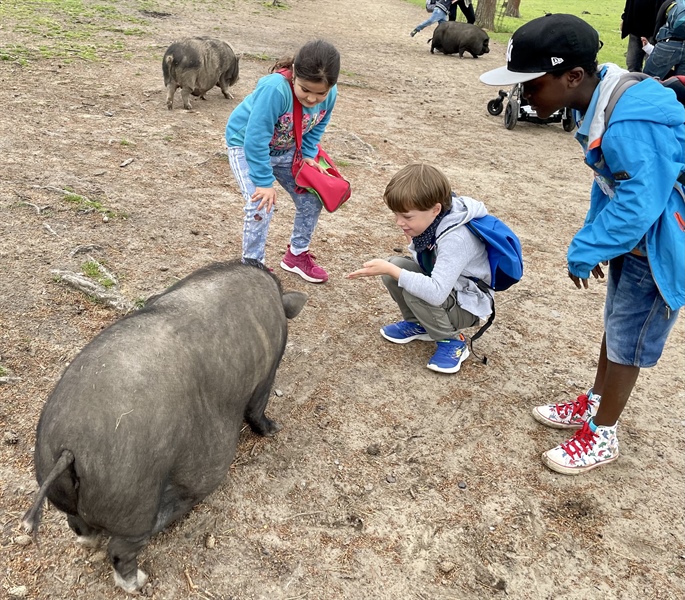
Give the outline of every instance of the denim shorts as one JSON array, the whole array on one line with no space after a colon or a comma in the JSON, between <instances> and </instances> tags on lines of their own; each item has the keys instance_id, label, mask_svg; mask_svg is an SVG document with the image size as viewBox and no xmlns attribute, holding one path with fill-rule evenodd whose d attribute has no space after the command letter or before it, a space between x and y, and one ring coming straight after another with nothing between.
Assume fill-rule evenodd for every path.
<instances>
[{"instance_id":1,"label":"denim shorts","mask_svg":"<svg viewBox=\"0 0 685 600\"><path fill-rule=\"evenodd\" d=\"M645 368L656 365L661 355L667 338L676 321L678 312L669 309L660 294L651 272L647 258L630 254L626 254L610 261L604 319L608 360L615 363Z\"/></svg>"}]
</instances>

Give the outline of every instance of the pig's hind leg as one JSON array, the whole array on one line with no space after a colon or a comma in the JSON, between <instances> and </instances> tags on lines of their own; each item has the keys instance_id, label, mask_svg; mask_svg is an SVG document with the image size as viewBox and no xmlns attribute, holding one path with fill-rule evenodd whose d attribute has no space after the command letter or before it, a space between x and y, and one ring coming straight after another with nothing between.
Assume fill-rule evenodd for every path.
<instances>
[{"instance_id":1,"label":"pig's hind leg","mask_svg":"<svg viewBox=\"0 0 685 600\"><path fill-rule=\"evenodd\" d=\"M128 593L132 594L138 591L147 583L148 577L142 570L138 569L137 556L141 549L145 546L148 541L149 537L145 536L141 538L125 538L117 536L113 536L110 540L108 546L108 555L114 569L114 576L115 584Z\"/></svg>"},{"instance_id":2,"label":"pig's hind leg","mask_svg":"<svg viewBox=\"0 0 685 600\"><path fill-rule=\"evenodd\" d=\"M176 82L171 82L166 86L167 94L166 103L168 110L173 110L173 100L177 87Z\"/></svg>"},{"instance_id":3,"label":"pig's hind leg","mask_svg":"<svg viewBox=\"0 0 685 600\"><path fill-rule=\"evenodd\" d=\"M191 110L192 106L190 100L190 96L192 93L192 89L184 85L181 89L181 94L183 102L183 107L187 110Z\"/></svg>"},{"instance_id":4,"label":"pig's hind leg","mask_svg":"<svg viewBox=\"0 0 685 600\"><path fill-rule=\"evenodd\" d=\"M91 527L79 516L71 514L67 516L68 525L77 536L77 542L81 545L88 548L97 548L100 540L99 531Z\"/></svg>"},{"instance_id":5,"label":"pig's hind leg","mask_svg":"<svg viewBox=\"0 0 685 600\"><path fill-rule=\"evenodd\" d=\"M275 370L274 375L270 377L255 390L246 408L245 418L253 431L258 434L264 436L272 436L281 429L280 425L266 416L265 411L270 395L275 375Z\"/></svg>"},{"instance_id":6,"label":"pig's hind leg","mask_svg":"<svg viewBox=\"0 0 685 600\"><path fill-rule=\"evenodd\" d=\"M230 92L228 88L229 88L229 84L221 78L218 83L216 85L220 88L223 95L226 99L230 99L230 100L234 99L234 97Z\"/></svg>"}]
</instances>

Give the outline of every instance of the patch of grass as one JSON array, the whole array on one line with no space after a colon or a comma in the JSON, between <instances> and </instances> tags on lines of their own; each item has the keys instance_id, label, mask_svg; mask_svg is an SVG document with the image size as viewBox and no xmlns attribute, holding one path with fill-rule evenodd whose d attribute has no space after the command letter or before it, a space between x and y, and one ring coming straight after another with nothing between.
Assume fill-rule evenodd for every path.
<instances>
[{"instance_id":1,"label":"patch of grass","mask_svg":"<svg viewBox=\"0 0 685 600\"><path fill-rule=\"evenodd\" d=\"M21 64L42 59L57 59L69 62L76 59L92 61L101 60L113 51L120 50L124 47L121 36L141 36L149 34L146 28L148 21L144 17L120 11L120 3L115 0L100 0L95 3L85 0L3 0L0 4L0 20L3 24L3 29L19 35L22 39L22 44L6 45L0 41L0 60L16 61Z\"/></svg>"},{"instance_id":2,"label":"patch of grass","mask_svg":"<svg viewBox=\"0 0 685 600\"><path fill-rule=\"evenodd\" d=\"M29 63L29 59L33 53L28 47L12 44L11 45L0 47L0 60L15 62L23 66L27 65Z\"/></svg>"},{"instance_id":3,"label":"patch of grass","mask_svg":"<svg viewBox=\"0 0 685 600\"><path fill-rule=\"evenodd\" d=\"M546 0L522 0L520 7L521 18L517 19L503 16L502 11L502 3L498 2L497 10L495 18L495 32L488 32L491 38L505 45L514 31L523 24L548 12L561 12L575 15L585 20L597 30L604 45L598 56L599 63L612 62L625 68L625 53L627 45L627 40L622 40L620 30L621 15L625 5L625 0L567 0L563 2L550 2ZM410 3L425 7L425 0L406 0ZM457 10L458 19L464 21L463 15Z\"/></svg>"},{"instance_id":4,"label":"patch of grass","mask_svg":"<svg viewBox=\"0 0 685 600\"><path fill-rule=\"evenodd\" d=\"M87 198L87 197L77 194L72 191L68 191L62 198L67 202L76 205L77 209L90 212L95 211L104 215L107 215L108 218L113 218L117 216L115 212L103 206L101 202Z\"/></svg>"},{"instance_id":5,"label":"patch of grass","mask_svg":"<svg viewBox=\"0 0 685 600\"><path fill-rule=\"evenodd\" d=\"M87 261L80 266L83 274L97 282L107 289L109 289L115 285L115 282L111 279L103 274L98 263L94 261Z\"/></svg>"},{"instance_id":6,"label":"patch of grass","mask_svg":"<svg viewBox=\"0 0 685 600\"><path fill-rule=\"evenodd\" d=\"M8 370L1 365L0 366L0 377L3 377L8 375Z\"/></svg>"},{"instance_id":7,"label":"patch of grass","mask_svg":"<svg viewBox=\"0 0 685 600\"><path fill-rule=\"evenodd\" d=\"M135 142L130 141L125 139L121 139L123 140L120 140L120 145L123 146L134 146L136 145Z\"/></svg>"},{"instance_id":8,"label":"patch of grass","mask_svg":"<svg viewBox=\"0 0 685 600\"><path fill-rule=\"evenodd\" d=\"M289 10L290 7L281 0L268 0L262 3L267 9L280 10Z\"/></svg>"},{"instance_id":9,"label":"patch of grass","mask_svg":"<svg viewBox=\"0 0 685 600\"><path fill-rule=\"evenodd\" d=\"M267 54L263 53L251 53L247 52L242 54L244 57L251 58L256 60L273 62L275 63L278 59Z\"/></svg>"},{"instance_id":10,"label":"patch of grass","mask_svg":"<svg viewBox=\"0 0 685 600\"><path fill-rule=\"evenodd\" d=\"M352 164L348 161L340 159L341 160L336 160L336 165L340 167L347 167L351 165Z\"/></svg>"}]
</instances>

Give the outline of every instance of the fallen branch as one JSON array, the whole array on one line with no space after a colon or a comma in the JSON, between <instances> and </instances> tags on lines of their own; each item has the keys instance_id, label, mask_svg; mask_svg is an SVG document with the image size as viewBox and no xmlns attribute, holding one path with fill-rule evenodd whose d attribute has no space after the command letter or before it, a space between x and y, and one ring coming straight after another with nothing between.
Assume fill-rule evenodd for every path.
<instances>
[{"instance_id":1,"label":"fallen branch","mask_svg":"<svg viewBox=\"0 0 685 600\"><path fill-rule=\"evenodd\" d=\"M116 291L110 290L78 273L55 269L50 272L61 280L87 295L92 296L101 301L108 306L122 312L128 312L133 309L133 304Z\"/></svg>"},{"instance_id":2,"label":"fallen branch","mask_svg":"<svg viewBox=\"0 0 685 600\"><path fill-rule=\"evenodd\" d=\"M65 195L74 193L67 190L63 189L53 186L49 186L33 185L30 187L37 189L44 189L55 192L60 193Z\"/></svg>"},{"instance_id":3,"label":"fallen branch","mask_svg":"<svg viewBox=\"0 0 685 600\"><path fill-rule=\"evenodd\" d=\"M94 244L90 244L88 245L81 245L75 248L70 254L71 258L79 254L94 251L102 252L104 247Z\"/></svg>"},{"instance_id":4,"label":"fallen branch","mask_svg":"<svg viewBox=\"0 0 685 600\"><path fill-rule=\"evenodd\" d=\"M59 236L52 228L48 223L43 223L43 225L44 229L45 229L53 235L59 237Z\"/></svg>"},{"instance_id":5,"label":"fallen branch","mask_svg":"<svg viewBox=\"0 0 685 600\"><path fill-rule=\"evenodd\" d=\"M26 200L22 200L21 204L24 205L33 207L36 210L37 214L41 214L46 209L50 208L50 205L46 205L42 207L39 206L33 203Z\"/></svg>"},{"instance_id":6,"label":"fallen branch","mask_svg":"<svg viewBox=\"0 0 685 600\"><path fill-rule=\"evenodd\" d=\"M21 377L4 376L0 378L0 384L4 384L11 383L17 381L21 381Z\"/></svg>"}]
</instances>

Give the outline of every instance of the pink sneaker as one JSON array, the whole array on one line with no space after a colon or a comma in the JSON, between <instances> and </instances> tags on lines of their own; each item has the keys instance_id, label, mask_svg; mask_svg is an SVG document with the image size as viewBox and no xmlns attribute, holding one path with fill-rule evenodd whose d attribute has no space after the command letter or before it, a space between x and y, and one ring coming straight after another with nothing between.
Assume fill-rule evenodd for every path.
<instances>
[{"instance_id":1,"label":"pink sneaker","mask_svg":"<svg viewBox=\"0 0 685 600\"><path fill-rule=\"evenodd\" d=\"M322 283L328 280L328 273L314 261L314 256L307 251L295 256L290 251L290 244L280 264L281 268L299 275L308 282L317 283Z\"/></svg>"}]
</instances>

